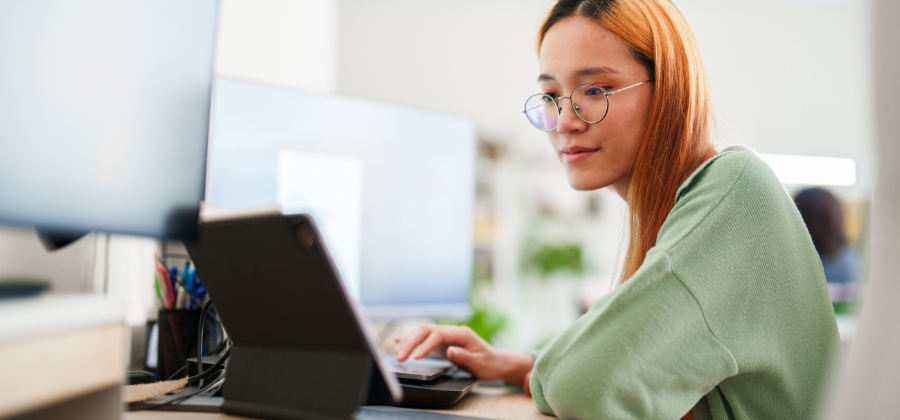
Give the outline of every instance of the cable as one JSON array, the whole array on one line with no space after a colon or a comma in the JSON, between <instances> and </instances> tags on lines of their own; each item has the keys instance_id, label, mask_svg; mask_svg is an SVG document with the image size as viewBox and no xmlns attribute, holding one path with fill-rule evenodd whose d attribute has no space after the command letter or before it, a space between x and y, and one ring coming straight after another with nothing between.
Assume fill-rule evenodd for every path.
<instances>
[{"instance_id":1,"label":"cable","mask_svg":"<svg viewBox=\"0 0 900 420\"><path fill-rule=\"evenodd\" d=\"M220 374L217 379L213 381L205 388L206 390L200 393L198 396L203 397L207 397L212 396L221 390L224 384L226 377L226 373L223 369L221 376Z\"/></svg>"},{"instance_id":2,"label":"cable","mask_svg":"<svg viewBox=\"0 0 900 420\"><path fill-rule=\"evenodd\" d=\"M197 375L199 376L203 371L202 353L203 345L203 334L205 322L205 319L210 307L213 303L212 299L208 299L204 305L201 311L199 319L198 333L197 344ZM190 375L189 370L186 374ZM202 381L201 384L202 387Z\"/></svg>"},{"instance_id":3,"label":"cable","mask_svg":"<svg viewBox=\"0 0 900 420\"><path fill-rule=\"evenodd\" d=\"M205 323L205 315L208 314L218 323L221 331L222 324L214 309L210 310L211 299L204 306L201 311L200 320L201 322L198 327L198 356L201 356L198 360L197 375L194 377L200 377L203 372L202 358L202 348L203 326ZM229 343L229 338L223 338L212 351L207 352L208 355L215 355L222 351ZM166 381L176 378L181 372L186 371L189 365L188 363L187 363L171 375ZM190 371L186 372L190 377Z\"/></svg>"},{"instance_id":4,"label":"cable","mask_svg":"<svg viewBox=\"0 0 900 420\"><path fill-rule=\"evenodd\" d=\"M227 350L222 355L219 361L216 362L212 367L208 369L203 371L197 375L188 378L188 383L195 382L199 380L206 379L210 375L215 373L217 369L223 366L225 362L230 355L231 347L229 346Z\"/></svg>"},{"instance_id":5,"label":"cable","mask_svg":"<svg viewBox=\"0 0 900 420\"><path fill-rule=\"evenodd\" d=\"M161 407L180 402L202 392L202 389L195 389L194 388L184 391L178 396L171 399L165 402L160 403L153 405L140 408L140 410L153 410L157 409Z\"/></svg>"},{"instance_id":6,"label":"cable","mask_svg":"<svg viewBox=\"0 0 900 420\"><path fill-rule=\"evenodd\" d=\"M217 347L211 352L209 354L213 355L218 353L228 344L229 340L224 338ZM188 365L183 366L169 377L165 380L168 381L173 380L176 376L187 369ZM210 369L206 371L210 371L219 365L215 365ZM202 374L197 373L199 374L194 377L198 377ZM222 357L227 357L227 355L223 355Z\"/></svg>"},{"instance_id":7,"label":"cable","mask_svg":"<svg viewBox=\"0 0 900 420\"><path fill-rule=\"evenodd\" d=\"M209 354L216 354L220 351L225 347L229 340L225 339ZM173 380L177 375L186 370L188 365L183 366L169 377L165 380L168 381ZM219 365L214 365L209 371L218 366ZM199 374L194 377L198 377L201 375ZM223 357L227 357L225 354Z\"/></svg>"},{"instance_id":8,"label":"cable","mask_svg":"<svg viewBox=\"0 0 900 420\"><path fill-rule=\"evenodd\" d=\"M167 401L157 404L141 408L139 410L154 410L167 405L178 403L196 395L201 394L208 391L215 386L220 384L220 379L224 379L224 371L220 371L219 374L208 386L199 388L193 388L189 390L186 390Z\"/></svg>"},{"instance_id":9,"label":"cable","mask_svg":"<svg viewBox=\"0 0 900 420\"><path fill-rule=\"evenodd\" d=\"M220 353L225 347L228 342L228 338L223 338L219 343L212 351L208 352L208 354L213 355Z\"/></svg>"},{"instance_id":10,"label":"cable","mask_svg":"<svg viewBox=\"0 0 900 420\"><path fill-rule=\"evenodd\" d=\"M174 373L168 378L165 380L168 381L173 380L178 374L187 369L188 364L186 364L183 366Z\"/></svg>"}]
</instances>

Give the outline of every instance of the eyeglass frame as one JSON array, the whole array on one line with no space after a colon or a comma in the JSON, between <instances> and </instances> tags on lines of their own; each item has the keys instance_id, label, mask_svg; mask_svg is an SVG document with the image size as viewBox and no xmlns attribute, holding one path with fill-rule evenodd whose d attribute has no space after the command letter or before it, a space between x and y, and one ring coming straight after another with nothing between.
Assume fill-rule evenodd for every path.
<instances>
[{"instance_id":1,"label":"eyeglass frame","mask_svg":"<svg viewBox=\"0 0 900 420\"><path fill-rule=\"evenodd\" d=\"M526 105L533 98L537 96L547 96L553 101L557 109L557 118L561 116L562 107L559 102L563 99L568 99L575 115L581 120L588 124L596 124L602 121L607 116L609 109L609 96L622 91L647 83L655 81L651 79L609 92L601 86L595 83L584 83L580 84L573 89L568 97L564 97L554 98L546 93L541 93L530 96L526 99ZM586 85L593 85L600 89L604 94L607 104L606 110L603 116L599 120L592 122L586 120L577 112L576 106L571 97L577 89ZM534 127L543 132L550 132L558 129L559 125L558 120L555 127L551 129L545 130L538 127L527 116L528 107L521 112L525 113L528 120Z\"/></svg>"}]
</instances>

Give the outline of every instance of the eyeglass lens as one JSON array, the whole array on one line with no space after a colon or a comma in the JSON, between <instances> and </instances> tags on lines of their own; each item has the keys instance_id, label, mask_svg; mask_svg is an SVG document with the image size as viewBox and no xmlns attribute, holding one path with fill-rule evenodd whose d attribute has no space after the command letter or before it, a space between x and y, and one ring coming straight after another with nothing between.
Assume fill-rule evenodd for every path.
<instances>
[{"instance_id":1,"label":"eyeglass lens","mask_svg":"<svg viewBox=\"0 0 900 420\"><path fill-rule=\"evenodd\" d=\"M577 87L573 90L571 97L572 105L577 115L584 121L590 123L597 123L604 118L608 110L608 102L605 89L595 84L585 84ZM539 94L533 96L526 101L525 112L530 122L539 129L545 131L551 131L557 127L559 116L559 108L553 98L545 94Z\"/></svg>"},{"instance_id":2,"label":"eyeglass lens","mask_svg":"<svg viewBox=\"0 0 900 420\"><path fill-rule=\"evenodd\" d=\"M525 112L530 122L539 129L545 131L550 131L556 128L559 115L556 103L549 95L541 94L532 96L528 99L525 105Z\"/></svg>"}]
</instances>

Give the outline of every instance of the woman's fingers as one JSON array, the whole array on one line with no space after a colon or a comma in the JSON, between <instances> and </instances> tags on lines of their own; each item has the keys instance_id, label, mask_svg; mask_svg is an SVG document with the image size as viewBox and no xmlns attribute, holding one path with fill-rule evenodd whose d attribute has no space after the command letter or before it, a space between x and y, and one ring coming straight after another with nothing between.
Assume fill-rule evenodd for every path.
<instances>
[{"instance_id":1,"label":"woman's fingers","mask_svg":"<svg viewBox=\"0 0 900 420\"><path fill-rule=\"evenodd\" d=\"M447 353L446 355L448 360L458 365L465 367L472 365L474 361L474 355L470 352L460 347L455 346L451 346L447 348Z\"/></svg>"},{"instance_id":2,"label":"woman's fingers","mask_svg":"<svg viewBox=\"0 0 900 420\"><path fill-rule=\"evenodd\" d=\"M440 345L456 345L465 348L470 351L483 351L485 346L481 339L469 328L465 326L452 326L421 324L409 334L401 340L395 350L398 361L404 361L416 350L414 358L418 359L425 356Z\"/></svg>"},{"instance_id":3,"label":"woman's fingers","mask_svg":"<svg viewBox=\"0 0 900 420\"><path fill-rule=\"evenodd\" d=\"M418 347L415 351L412 356L415 359L420 359L426 356L434 349L440 345L445 343L445 337L440 329L432 329L431 333L427 337Z\"/></svg>"},{"instance_id":4,"label":"woman's fingers","mask_svg":"<svg viewBox=\"0 0 900 420\"><path fill-rule=\"evenodd\" d=\"M432 331L432 326L424 323L419 325L409 334L401 340L395 351L398 361L405 361L410 354Z\"/></svg>"},{"instance_id":5,"label":"woman's fingers","mask_svg":"<svg viewBox=\"0 0 900 420\"><path fill-rule=\"evenodd\" d=\"M480 342L480 338L467 326L447 326L443 331L445 339L445 343L464 347L471 350L474 348L480 350L481 347Z\"/></svg>"}]
</instances>

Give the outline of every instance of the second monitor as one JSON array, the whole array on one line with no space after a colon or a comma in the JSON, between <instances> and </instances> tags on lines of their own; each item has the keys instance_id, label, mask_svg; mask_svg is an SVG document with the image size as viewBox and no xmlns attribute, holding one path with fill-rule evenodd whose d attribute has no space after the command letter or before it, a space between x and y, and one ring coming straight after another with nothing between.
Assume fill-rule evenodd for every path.
<instances>
[{"instance_id":1,"label":"second monitor","mask_svg":"<svg viewBox=\"0 0 900 420\"><path fill-rule=\"evenodd\" d=\"M215 85L206 200L214 205L230 208L245 208L278 205L287 213L311 213L316 219L351 295L360 301L372 318L446 317L463 318L469 313L468 294L472 273L472 216L474 196L476 139L474 125L469 119L448 114L336 95L312 93L229 79L218 78Z\"/></svg>"}]
</instances>

